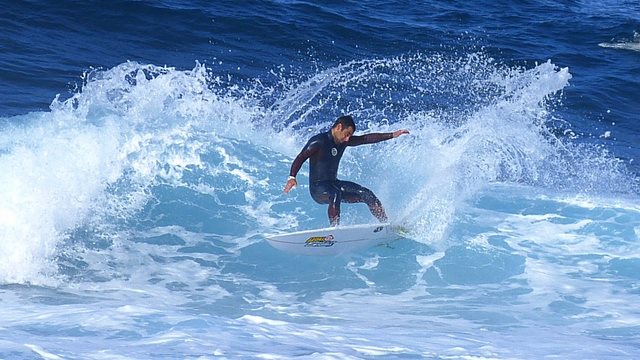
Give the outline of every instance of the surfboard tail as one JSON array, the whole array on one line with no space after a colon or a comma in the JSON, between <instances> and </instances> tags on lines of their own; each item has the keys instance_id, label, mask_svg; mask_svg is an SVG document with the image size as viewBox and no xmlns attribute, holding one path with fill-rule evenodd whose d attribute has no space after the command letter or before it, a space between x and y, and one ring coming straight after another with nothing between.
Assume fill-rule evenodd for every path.
<instances>
[{"instance_id":1,"label":"surfboard tail","mask_svg":"<svg viewBox=\"0 0 640 360\"><path fill-rule=\"evenodd\" d=\"M397 224L395 225L391 225L391 230L401 236L404 237L408 236L410 233L410 229L405 225L401 224Z\"/></svg>"}]
</instances>

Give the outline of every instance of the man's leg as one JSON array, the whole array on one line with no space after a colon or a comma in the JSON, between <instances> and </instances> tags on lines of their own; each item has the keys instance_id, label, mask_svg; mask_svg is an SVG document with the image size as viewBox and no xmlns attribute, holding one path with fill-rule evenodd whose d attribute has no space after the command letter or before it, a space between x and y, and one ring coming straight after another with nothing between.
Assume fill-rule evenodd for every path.
<instances>
[{"instance_id":1,"label":"man's leg","mask_svg":"<svg viewBox=\"0 0 640 360\"><path fill-rule=\"evenodd\" d=\"M328 215L330 223L330 226L335 226L339 225L340 211L340 206L342 199L342 191L334 182L321 182L319 183L313 184L310 190L312 198L318 203L323 204L328 204Z\"/></svg>"},{"instance_id":2,"label":"man's leg","mask_svg":"<svg viewBox=\"0 0 640 360\"><path fill-rule=\"evenodd\" d=\"M342 201L349 203L366 203L371 213L381 222L386 222L388 218L384 209L380 201L371 190L353 182L345 181L339 181L340 189L342 193Z\"/></svg>"}]
</instances>

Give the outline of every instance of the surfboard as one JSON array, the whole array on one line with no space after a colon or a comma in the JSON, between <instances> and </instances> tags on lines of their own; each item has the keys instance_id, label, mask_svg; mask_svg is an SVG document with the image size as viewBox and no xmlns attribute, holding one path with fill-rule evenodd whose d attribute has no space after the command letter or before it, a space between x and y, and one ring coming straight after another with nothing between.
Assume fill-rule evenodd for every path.
<instances>
[{"instance_id":1,"label":"surfboard","mask_svg":"<svg viewBox=\"0 0 640 360\"><path fill-rule=\"evenodd\" d=\"M402 228L388 223L379 223L377 224L370 224L350 225L317 229L270 235L264 236L268 243L276 249L300 255L320 255L325 256L338 255L370 247L387 243L402 238Z\"/></svg>"}]
</instances>

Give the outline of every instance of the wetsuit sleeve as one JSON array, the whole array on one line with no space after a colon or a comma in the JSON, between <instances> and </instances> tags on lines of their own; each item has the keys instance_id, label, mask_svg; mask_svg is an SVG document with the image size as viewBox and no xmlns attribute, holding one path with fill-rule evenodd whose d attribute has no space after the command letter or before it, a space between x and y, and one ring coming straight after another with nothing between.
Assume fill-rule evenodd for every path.
<instances>
[{"instance_id":1,"label":"wetsuit sleeve","mask_svg":"<svg viewBox=\"0 0 640 360\"><path fill-rule=\"evenodd\" d=\"M305 161L313 155L318 151L319 151L320 147L317 142L311 142L307 144L297 156L292 164L289 175L295 177Z\"/></svg>"},{"instance_id":2,"label":"wetsuit sleeve","mask_svg":"<svg viewBox=\"0 0 640 360\"><path fill-rule=\"evenodd\" d=\"M356 146L366 144L376 143L382 141L389 140L393 138L393 133L372 133L359 136L351 136L347 145L350 146Z\"/></svg>"}]
</instances>

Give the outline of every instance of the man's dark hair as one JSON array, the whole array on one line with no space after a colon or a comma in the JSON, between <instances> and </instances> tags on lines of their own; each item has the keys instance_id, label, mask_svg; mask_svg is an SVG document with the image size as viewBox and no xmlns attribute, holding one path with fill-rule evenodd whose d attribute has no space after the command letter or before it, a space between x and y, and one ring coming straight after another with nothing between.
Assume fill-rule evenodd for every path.
<instances>
[{"instance_id":1,"label":"man's dark hair","mask_svg":"<svg viewBox=\"0 0 640 360\"><path fill-rule=\"evenodd\" d=\"M346 128L351 127L355 130L356 130L356 126L352 117L353 116L347 115L342 116L338 117L332 126L332 128L334 128L339 124L341 124L343 128Z\"/></svg>"}]
</instances>

